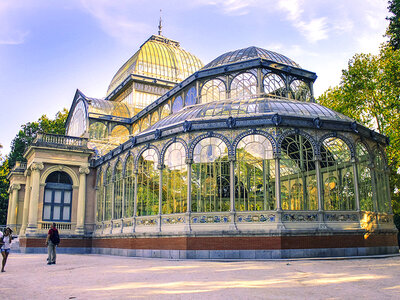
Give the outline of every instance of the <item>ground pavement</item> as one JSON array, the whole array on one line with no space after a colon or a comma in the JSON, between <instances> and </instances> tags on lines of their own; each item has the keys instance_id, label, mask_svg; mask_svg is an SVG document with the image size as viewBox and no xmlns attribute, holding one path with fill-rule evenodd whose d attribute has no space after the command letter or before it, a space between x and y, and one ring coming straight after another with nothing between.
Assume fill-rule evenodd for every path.
<instances>
[{"instance_id":1,"label":"ground pavement","mask_svg":"<svg viewBox=\"0 0 400 300\"><path fill-rule=\"evenodd\" d=\"M46 254L19 254L11 253L4 273L0 273L0 293L3 299L128 299L132 298L159 299L309 299L400 299L400 256L381 258L355 259L255 261L170 260L164 259L151 259L93 255L76 255L58 254L57 265L46 265Z\"/></svg>"}]
</instances>

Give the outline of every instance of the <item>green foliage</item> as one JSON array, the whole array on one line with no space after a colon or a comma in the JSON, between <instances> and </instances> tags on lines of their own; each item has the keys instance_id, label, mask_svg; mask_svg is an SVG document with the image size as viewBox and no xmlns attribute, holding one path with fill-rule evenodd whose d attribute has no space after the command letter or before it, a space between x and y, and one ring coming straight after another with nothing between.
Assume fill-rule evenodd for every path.
<instances>
[{"instance_id":1,"label":"green foliage","mask_svg":"<svg viewBox=\"0 0 400 300\"><path fill-rule=\"evenodd\" d=\"M386 35L390 38L389 43L391 47L395 50L398 50L400 47L400 0L392 0L388 1L388 5L389 3L388 9L392 14L391 16L386 18L390 22L387 30Z\"/></svg>"},{"instance_id":2,"label":"green foliage","mask_svg":"<svg viewBox=\"0 0 400 300\"><path fill-rule=\"evenodd\" d=\"M8 160L5 160L0 167L0 224L6 224L7 213L8 205L8 195L9 181L7 180L7 176L10 170L8 164Z\"/></svg>"}]
</instances>

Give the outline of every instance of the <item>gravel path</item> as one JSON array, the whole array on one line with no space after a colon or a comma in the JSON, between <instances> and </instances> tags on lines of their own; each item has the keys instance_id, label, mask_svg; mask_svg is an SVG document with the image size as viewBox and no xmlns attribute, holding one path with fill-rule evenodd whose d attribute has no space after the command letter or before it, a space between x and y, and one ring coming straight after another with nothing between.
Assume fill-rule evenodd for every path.
<instances>
[{"instance_id":1,"label":"gravel path","mask_svg":"<svg viewBox=\"0 0 400 300\"><path fill-rule=\"evenodd\" d=\"M46 254L19 254L11 253L4 273L0 273L0 293L3 299L128 299L132 298L159 299L303 299L400 299L400 256L381 258L330 260L247 261L174 260L133 258L95 255L58 255L57 265L46 265Z\"/></svg>"}]
</instances>

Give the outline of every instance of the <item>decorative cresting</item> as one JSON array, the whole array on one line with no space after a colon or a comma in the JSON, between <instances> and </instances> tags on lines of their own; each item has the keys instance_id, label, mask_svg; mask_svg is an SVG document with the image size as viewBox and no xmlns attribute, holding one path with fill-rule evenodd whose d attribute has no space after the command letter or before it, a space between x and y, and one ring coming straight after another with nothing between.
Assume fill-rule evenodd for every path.
<instances>
[{"instance_id":1,"label":"decorative cresting","mask_svg":"<svg viewBox=\"0 0 400 300\"><path fill-rule=\"evenodd\" d=\"M317 144L317 148L318 154L319 156L321 153L321 148L323 144L324 140L328 139L329 138L337 138L343 140L348 147L350 151L351 155L351 158L354 159L355 157L355 152L353 143L346 137L340 134L335 133L337 132L331 132L333 133L328 133L322 136L319 140Z\"/></svg>"},{"instance_id":2,"label":"decorative cresting","mask_svg":"<svg viewBox=\"0 0 400 300\"><path fill-rule=\"evenodd\" d=\"M211 131L204 134L202 134L198 136L190 142L190 144L188 154L188 159L191 160L193 159L193 153L194 149L199 142L203 139L213 137L221 139L226 145L228 149L228 155L230 160L234 160L235 158L235 152L233 148L231 143L227 137L219 133L215 133Z\"/></svg>"},{"instance_id":3,"label":"decorative cresting","mask_svg":"<svg viewBox=\"0 0 400 300\"><path fill-rule=\"evenodd\" d=\"M261 135L268 139L272 146L273 150L273 154L275 155L277 150L277 144L275 140L268 132L260 130L254 129L253 129L243 132L237 136L236 137L232 144L233 151L235 152L233 154L236 158L236 153L237 147L240 141L245 137L251 135Z\"/></svg>"},{"instance_id":4,"label":"decorative cresting","mask_svg":"<svg viewBox=\"0 0 400 300\"><path fill-rule=\"evenodd\" d=\"M302 130L295 128L297 129L291 129L283 132L279 137L277 141L277 146L276 155L279 156L281 155L281 146L284 139L289 136L294 135L300 135L304 137L311 143L313 150L314 156L318 157L320 154L317 142L315 140L310 134Z\"/></svg>"},{"instance_id":5,"label":"decorative cresting","mask_svg":"<svg viewBox=\"0 0 400 300\"><path fill-rule=\"evenodd\" d=\"M181 138L173 137L175 138L170 139L163 147L161 151L161 153L159 157L159 165L163 165L164 163L165 154L167 150L170 145L176 142L178 142L182 144L185 150L186 155L185 156L186 159L189 159L188 154L188 147L186 141Z\"/></svg>"},{"instance_id":6,"label":"decorative cresting","mask_svg":"<svg viewBox=\"0 0 400 300\"><path fill-rule=\"evenodd\" d=\"M160 152L157 147L151 144L148 144L141 148L141 149L138 153L135 159L134 164L135 170L137 170L138 166L138 162L140 158L144 151L148 150L149 149L153 149L156 153L159 159L160 155Z\"/></svg>"}]
</instances>

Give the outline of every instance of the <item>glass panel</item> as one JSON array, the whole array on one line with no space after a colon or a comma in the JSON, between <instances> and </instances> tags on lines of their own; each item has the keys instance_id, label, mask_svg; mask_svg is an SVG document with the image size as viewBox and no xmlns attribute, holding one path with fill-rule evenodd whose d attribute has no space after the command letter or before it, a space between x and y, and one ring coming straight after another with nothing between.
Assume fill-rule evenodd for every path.
<instances>
[{"instance_id":1,"label":"glass panel","mask_svg":"<svg viewBox=\"0 0 400 300\"><path fill-rule=\"evenodd\" d=\"M273 73L268 73L264 78L263 85L264 83L264 92L270 95L274 95L284 97L286 96L286 85L283 79L283 78L278 75Z\"/></svg>"},{"instance_id":2,"label":"glass panel","mask_svg":"<svg viewBox=\"0 0 400 300\"><path fill-rule=\"evenodd\" d=\"M70 206L64 206L63 209L63 219L64 221L68 221L70 218Z\"/></svg>"},{"instance_id":3,"label":"glass panel","mask_svg":"<svg viewBox=\"0 0 400 300\"><path fill-rule=\"evenodd\" d=\"M128 140L129 138L129 131L125 126L121 125L118 125L114 127L109 138L110 143L117 144L121 144Z\"/></svg>"},{"instance_id":4,"label":"glass panel","mask_svg":"<svg viewBox=\"0 0 400 300\"><path fill-rule=\"evenodd\" d=\"M112 216L111 217L112 207L111 208L112 201L112 184L113 186L112 179L112 172L111 167L109 167L106 172L106 180L104 188L105 194L104 214L104 220L110 220Z\"/></svg>"},{"instance_id":5,"label":"glass panel","mask_svg":"<svg viewBox=\"0 0 400 300\"><path fill-rule=\"evenodd\" d=\"M81 137L86 132L87 128L86 129L87 119L87 115L85 105L83 101L82 100L78 102L73 111L70 123L69 123L67 135L72 136Z\"/></svg>"},{"instance_id":6,"label":"glass panel","mask_svg":"<svg viewBox=\"0 0 400 300\"><path fill-rule=\"evenodd\" d=\"M358 159L357 162L357 176L359 192L360 206L361 211L374 211L373 201L372 184L372 179L370 166L371 162L370 160L370 156L366 147L361 143L357 143L356 148L356 155Z\"/></svg>"},{"instance_id":7,"label":"glass panel","mask_svg":"<svg viewBox=\"0 0 400 300\"><path fill-rule=\"evenodd\" d=\"M185 151L184 146L180 143L172 143L165 152L163 176L162 214L182 213L187 211L187 166L185 160Z\"/></svg>"},{"instance_id":8,"label":"glass panel","mask_svg":"<svg viewBox=\"0 0 400 300\"><path fill-rule=\"evenodd\" d=\"M124 201L125 209L125 217L132 217L134 214L134 181L135 183L133 170L134 166L134 161L132 156L130 156L126 164L125 177L125 203Z\"/></svg>"},{"instance_id":9,"label":"glass panel","mask_svg":"<svg viewBox=\"0 0 400 300\"><path fill-rule=\"evenodd\" d=\"M389 179L385 169L386 169L384 155L380 150L375 150L374 154L375 158L375 179L377 194L377 204L379 212L390 212L390 202L388 196L389 190L388 192Z\"/></svg>"},{"instance_id":10,"label":"glass panel","mask_svg":"<svg viewBox=\"0 0 400 300\"><path fill-rule=\"evenodd\" d=\"M248 98L257 94L257 80L255 76L253 74L249 73L241 73L234 78L231 84L231 98L235 99L238 98Z\"/></svg>"},{"instance_id":11,"label":"glass panel","mask_svg":"<svg viewBox=\"0 0 400 300\"><path fill-rule=\"evenodd\" d=\"M159 208L159 171L157 168L157 163L158 159L157 154L154 149L148 149L143 152L139 159L138 166L138 181L137 185L138 189L137 194L137 210L138 216L153 215L158 214Z\"/></svg>"},{"instance_id":12,"label":"glass panel","mask_svg":"<svg viewBox=\"0 0 400 300\"><path fill-rule=\"evenodd\" d=\"M355 197L354 182L353 167L351 161L351 155L350 150L344 141L338 138L328 138L323 141L321 152L321 174L324 187L323 200L325 210L355 210Z\"/></svg>"},{"instance_id":13,"label":"glass panel","mask_svg":"<svg viewBox=\"0 0 400 300\"><path fill-rule=\"evenodd\" d=\"M301 80L295 80L291 82L290 86L290 90L289 97L297 100L309 102L311 99L311 94L310 89L307 83Z\"/></svg>"},{"instance_id":14,"label":"glass panel","mask_svg":"<svg viewBox=\"0 0 400 300\"><path fill-rule=\"evenodd\" d=\"M192 191L192 211L197 212L229 211L230 205L230 165L228 157L228 150L224 142L217 138L205 138L198 143L194 149L194 158L192 166L192 179L191 183Z\"/></svg>"},{"instance_id":15,"label":"glass panel","mask_svg":"<svg viewBox=\"0 0 400 300\"><path fill-rule=\"evenodd\" d=\"M58 190L55 190L54 193L54 203L61 203L61 201L62 191Z\"/></svg>"},{"instance_id":16,"label":"glass panel","mask_svg":"<svg viewBox=\"0 0 400 300\"><path fill-rule=\"evenodd\" d=\"M310 142L305 137L298 135L287 136L283 141L281 145L280 176L281 190L282 208L285 210L316 210L318 209L316 176L315 165L313 158L313 150Z\"/></svg>"},{"instance_id":17,"label":"glass panel","mask_svg":"<svg viewBox=\"0 0 400 300\"><path fill-rule=\"evenodd\" d=\"M92 123L89 128L89 138L92 140L103 140L108 138L108 133L107 126L104 124L100 122L94 122L96 123Z\"/></svg>"},{"instance_id":18,"label":"glass panel","mask_svg":"<svg viewBox=\"0 0 400 300\"><path fill-rule=\"evenodd\" d=\"M172 112L175 113L179 111L183 108L183 101L181 96L178 96L173 103L172 108Z\"/></svg>"},{"instance_id":19,"label":"glass panel","mask_svg":"<svg viewBox=\"0 0 400 300\"><path fill-rule=\"evenodd\" d=\"M250 135L243 138L239 143L236 150L235 175L235 206L237 211L271 210L275 208L275 162L273 158L273 153L272 146L268 139L260 135Z\"/></svg>"},{"instance_id":20,"label":"glass panel","mask_svg":"<svg viewBox=\"0 0 400 300\"><path fill-rule=\"evenodd\" d=\"M45 192L45 197L44 202L47 203L51 203L52 199L52 192L54 191L46 189Z\"/></svg>"},{"instance_id":21,"label":"glass panel","mask_svg":"<svg viewBox=\"0 0 400 300\"><path fill-rule=\"evenodd\" d=\"M61 208L60 206L54 206L53 209L53 218L51 219L56 220L60 220L60 216Z\"/></svg>"},{"instance_id":22,"label":"glass panel","mask_svg":"<svg viewBox=\"0 0 400 300\"><path fill-rule=\"evenodd\" d=\"M196 97L197 97L196 93L196 89L197 88L194 87L190 88L186 95L185 102L185 106L188 106L196 104Z\"/></svg>"},{"instance_id":23,"label":"glass panel","mask_svg":"<svg viewBox=\"0 0 400 300\"><path fill-rule=\"evenodd\" d=\"M97 199L97 203L96 220L98 221L102 221L103 219L103 215L104 195L104 178L103 174L100 169L98 176L97 193L96 195Z\"/></svg>"},{"instance_id":24,"label":"glass panel","mask_svg":"<svg viewBox=\"0 0 400 300\"><path fill-rule=\"evenodd\" d=\"M201 93L201 103L206 103L216 101L225 100L226 98L226 90L225 85L223 81L218 79L214 79L206 82L202 88Z\"/></svg>"},{"instance_id":25,"label":"glass panel","mask_svg":"<svg viewBox=\"0 0 400 300\"><path fill-rule=\"evenodd\" d=\"M71 191L64 191L64 203L67 204L71 203Z\"/></svg>"},{"instance_id":26,"label":"glass panel","mask_svg":"<svg viewBox=\"0 0 400 300\"><path fill-rule=\"evenodd\" d=\"M114 182L114 219L118 219L122 218L122 207L123 187L122 168L122 164L120 160L116 165L115 169Z\"/></svg>"},{"instance_id":27,"label":"glass panel","mask_svg":"<svg viewBox=\"0 0 400 300\"><path fill-rule=\"evenodd\" d=\"M51 205L44 205L43 215L43 219L46 220L50 220L51 214L50 216L51 212Z\"/></svg>"}]
</instances>

